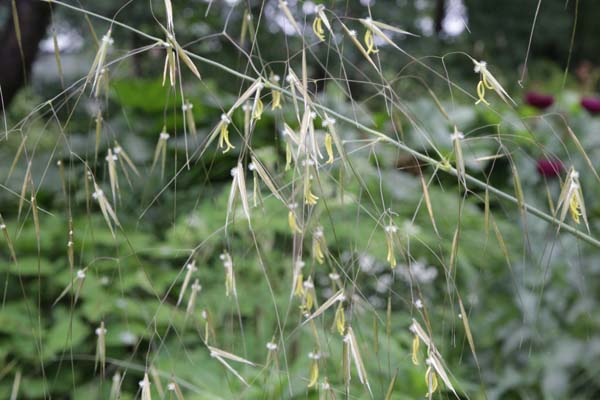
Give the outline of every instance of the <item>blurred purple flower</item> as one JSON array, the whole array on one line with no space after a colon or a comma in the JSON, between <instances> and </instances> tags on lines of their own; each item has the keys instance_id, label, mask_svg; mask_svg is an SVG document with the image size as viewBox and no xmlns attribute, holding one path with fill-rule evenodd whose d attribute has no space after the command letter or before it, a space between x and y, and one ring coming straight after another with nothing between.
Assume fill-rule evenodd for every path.
<instances>
[{"instance_id":1,"label":"blurred purple flower","mask_svg":"<svg viewBox=\"0 0 600 400\"><path fill-rule=\"evenodd\" d=\"M559 176L564 170L563 163L559 160L539 159L537 162L537 170L540 176L547 178L553 178Z\"/></svg>"},{"instance_id":2,"label":"blurred purple flower","mask_svg":"<svg viewBox=\"0 0 600 400\"><path fill-rule=\"evenodd\" d=\"M586 109L589 113L593 114L597 114L600 113L600 98L596 97L584 97L581 101L581 106Z\"/></svg>"},{"instance_id":3,"label":"blurred purple flower","mask_svg":"<svg viewBox=\"0 0 600 400\"><path fill-rule=\"evenodd\" d=\"M541 110L543 110L551 106L554 102L554 97L551 95L547 95L534 91L530 91L525 94L525 102L529 105Z\"/></svg>"}]
</instances>

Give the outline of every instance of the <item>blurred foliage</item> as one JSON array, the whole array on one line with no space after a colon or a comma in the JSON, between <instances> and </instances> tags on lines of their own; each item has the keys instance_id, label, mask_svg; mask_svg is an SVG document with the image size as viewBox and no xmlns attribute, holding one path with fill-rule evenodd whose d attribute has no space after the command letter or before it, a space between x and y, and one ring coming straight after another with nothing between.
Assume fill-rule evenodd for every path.
<instances>
[{"instance_id":1,"label":"blurred foliage","mask_svg":"<svg viewBox=\"0 0 600 400\"><path fill-rule=\"evenodd\" d=\"M162 53L150 51L139 59L131 56L111 70L106 134L101 142L100 155L117 141L136 163L141 175L120 179L122 196L115 206L123 227L114 239L86 186L86 171L78 156L94 159L94 103L87 94L56 111L60 126L51 113L30 111L61 88L51 68L15 101L8 117L11 126L29 115L0 147L0 208L19 261L11 263L5 238L0 236L0 271L5 280L0 316L0 398L9 398L15 371L23 371L22 398L108 399L114 372L125 372L122 400L139 398L139 383L147 366L161 370L163 386L172 375L185 384L185 399L270 398L318 398L318 391L306 389L313 339L309 331L300 328L299 301L290 296L294 242L288 224L286 208L262 187L263 198L252 212L252 235L238 203L232 225L225 227L231 168L235 167L242 147L239 132L233 135L236 149L224 155L212 146L186 171L180 91L175 95L161 85ZM364 145L367 136L351 125L338 122L353 166L341 172L339 164L324 170L316 190L326 206L316 209L306 232L323 225L330 253L324 266L312 259L310 233L303 245L307 272L312 272L320 304L333 294L330 272L338 272L353 301L350 314L376 399L383 398L394 373L398 376L392 399L422 398L426 392L424 356L419 366L412 365L410 325L417 297L426 305L433 336L459 390L475 399L588 399L600 396L597 361L600 351L598 300L599 252L529 215L524 221L514 205L491 197L490 207L497 230L486 228L483 191L473 187L468 197L461 193L455 178L416 163L409 155L381 143ZM473 105L475 101L420 69L413 80L409 70L392 83L402 96L403 113L388 114L381 100L370 98L377 90L374 84L351 84L352 103L326 73L340 68L334 58L325 68L311 61L310 76L320 77L318 102L385 132L396 132L409 147L455 160L450 136L455 122L465 134L464 155L468 173L513 194L512 162L518 170L526 202L548 212L560 193L560 180L539 176L535 163L544 157L556 158L580 170L593 232L597 230L599 186L565 128L571 126L592 160L600 159L599 119L580 108L578 88L570 75L564 91L562 65L544 61L544 56L566 60L573 4L543 4L532 56L530 87L558 94L556 104L544 112L523 103L511 110L490 94L494 109ZM471 34L453 38L402 39L417 56L477 48L474 38L485 43L483 54L490 54L504 81L516 82L515 65L522 60L527 43L535 1L527 18L515 18L516 0L496 5L493 15L482 2L467 1ZM206 3L174 1L181 43L203 38L187 48L235 68L246 63L225 36L211 37L228 17L235 36L243 11L216 4L205 19ZM192 102L199 137L189 142L195 148L209 133L223 111L234 103L242 82L206 66L202 83L196 85L184 70L185 98ZM285 146L279 133L283 119L298 129L290 102L281 112L265 111L252 140L253 154L271 170L280 185L293 179L293 173L284 171ZM213 358L203 343L205 323L200 310L209 311L217 336L211 344L259 363L266 361L266 346L284 320L285 355L278 358L283 372L236 365L236 369L253 384L247 389ZM341 341L332 328L332 316L327 313L314 324L325 349L319 372L339 391L343 386ZM381 0L372 7L373 16L417 32L417 20L433 13L433 2L400 2L396 8ZM384 207L392 208L399 231L399 266L392 271L386 261L386 237L377 220ZM191 316L177 301L189 257L195 259L202 288ZM36 188L42 234L39 243L28 202L19 216L19 196L29 160ZM146 33L162 35L146 2L133 2L118 16ZM261 46L261 59L272 62L262 68L284 74L289 49L282 45ZM151 166L156 139L163 126L170 132L165 179ZM219 254L232 248L239 300L225 297L225 274ZM106 323L107 374L102 380L93 366L99 322ZM476 90L471 61L462 59L460 64L448 63L452 80ZM148 43L116 28L112 58ZM475 340L478 364L470 353L453 284L463 299ZM79 78L96 51L92 45L73 56L73 78ZM393 53L382 57L386 76L394 76L407 61ZM82 2L86 10L113 16L118 2ZM57 18L86 32L82 15L57 8ZM366 10L358 2L334 2L339 15L362 15ZM421 172L427 182L437 229L436 234L422 199ZM356 67L345 79L361 78L365 63L356 52L347 52L348 62ZM69 215L74 223L75 270L70 269L67 253ZM109 194L107 164L101 155L93 173ZM285 43L281 31L260 30L258 43ZM460 233L455 269L446 270L458 222ZM350 392L359 399L369 397L354 373ZM26 133L25 151L9 178L14 156ZM68 195L63 194L58 159L64 164ZM233 114L232 131L243 124L243 112ZM432 98L427 86L440 93L440 106ZM80 287L76 274L79 269L87 270ZM93 23L99 35L107 25ZM156 1L156 18L165 20ZM438 397L452 396L444 387ZM49 65L48 54L38 65ZM328 54L317 48L317 58Z\"/></svg>"}]
</instances>

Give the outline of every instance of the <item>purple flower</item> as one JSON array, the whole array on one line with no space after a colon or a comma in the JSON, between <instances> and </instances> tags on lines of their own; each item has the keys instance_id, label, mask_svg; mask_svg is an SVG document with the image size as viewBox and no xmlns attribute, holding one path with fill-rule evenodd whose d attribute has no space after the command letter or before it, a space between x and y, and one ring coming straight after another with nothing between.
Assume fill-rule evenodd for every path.
<instances>
[{"instance_id":1,"label":"purple flower","mask_svg":"<svg viewBox=\"0 0 600 400\"><path fill-rule=\"evenodd\" d=\"M540 176L547 178L553 178L559 176L564 170L563 163L559 160L539 159L537 162L537 170Z\"/></svg>"},{"instance_id":2,"label":"purple flower","mask_svg":"<svg viewBox=\"0 0 600 400\"><path fill-rule=\"evenodd\" d=\"M525 94L525 102L529 105L541 110L543 110L551 106L554 102L554 97L551 95L547 95L534 91L530 91Z\"/></svg>"},{"instance_id":3,"label":"purple flower","mask_svg":"<svg viewBox=\"0 0 600 400\"><path fill-rule=\"evenodd\" d=\"M600 98L596 97L584 97L581 101L581 106L586 109L589 113L594 114L600 113Z\"/></svg>"}]
</instances>

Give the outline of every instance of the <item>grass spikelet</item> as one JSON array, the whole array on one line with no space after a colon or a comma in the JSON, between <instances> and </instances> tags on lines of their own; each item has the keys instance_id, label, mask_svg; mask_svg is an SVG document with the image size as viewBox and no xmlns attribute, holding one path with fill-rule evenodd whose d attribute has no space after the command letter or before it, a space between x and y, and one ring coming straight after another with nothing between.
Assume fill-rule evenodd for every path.
<instances>
[{"instance_id":1,"label":"grass spikelet","mask_svg":"<svg viewBox=\"0 0 600 400\"><path fill-rule=\"evenodd\" d=\"M474 68L474 72L480 74L480 80L477 86L478 99L476 104L483 103L489 106L489 104L485 99L485 88L495 91L498 95L506 104L516 106L516 102L512 99L496 79L490 72L487 67L487 63L484 61L477 61L473 58Z\"/></svg>"},{"instance_id":2,"label":"grass spikelet","mask_svg":"<svg viewBox=\"0 0 600 400\"><path fill-rule=\"evenodd\" d=\"M567 127L567 131L571 139L575 144L578 150L582 156L586 161L590 169L598 181L600 182L600 177L597 172L591 160L587 154L583 146L573 131L568 125Z\"/></svg>"},{"instance_id":3,"label":"grass spikelet","mask_svg":"<svg viewBox=\"0 0 600 400\"><path fill-rule=\"evenodd\" d=\"M151 170L153 170L155 166L159 159L161 160L161 179L163 179L164 175L166 160L167 141L169 140L170 136L166 131L166 127L163 127L162 131L159 136L159 139L156 145Z\"/></svg>"},{"instance_id":4,"label":"grass spikelet","mask_svg":"<svg viewBox=\"0 0 600 400\"><path fill-rule=\"evenodd\" d=\"M168 384L166 389L170 392L174 393L174 396L176 400L184 400L183 392L182 392L180 387L174 379L172 379Z\"/></svg>"},{"instance_id":5,"label":"grass spikelet","mask_svg":"<svg viewBox=\"0 0 600 400\"><path fill-rule=\"evenodd\" d=\"M281 10L288 21L292 26L298 35L302 36L302 32L300 28L294 18L287 4L287 1L283 0L280 0L278 4L279 9Z\"/></svg>"},{"instance_id":6,"label":"grass spikelet","mask_svg":"<svg viewBox=\"0 0 600 400\"><path fill-rule=\"evenodd\" d=\"M20 23L17 6L16 0L11 0L11 5L12 17L14 28L15 34L17 41L19 49L22 65L25 65L25 56L23 51L22 40L22 36L20 27Z\"/></svg>"},{"instance_id":7,"label":"grass spikelet","mask_svg":"<svg viewBox=\"0 0 600 400\"><path fill-rule=\"evenodd\" d=\"M17 400L20 387L21 383L22 375L22 373L20 369L16 371L11 390L10 400Z\"/></svg>"},{"instance_id":8,"label":"grass spikelet","mask_svg":"<svg viewBox=\"0 0 600 400\"><path fill-rule=\"evenodd\" d=\"M203 340L207 345L211 340L211 338L216 340L216 333L215 333L212 321L212 317L208 309L204 308L201 312L201 317L204 321L204 336Z\"/></svg>"},{"instance_id":9,"label":"grass spikelet","mask_svg":"<svg viewBox=\"0 0 600 400\"><path fill-rule=\"evenodd\" d=\"M137 168L128 154L122 146L116 141L115 141L113 149L113 154L117 156L121 169L125 174L129 182L129 175L126 166L133 171L136 176L140 176L139 172Z\"/></svg>"},{"instance_id":10,"label":"grass spikelet","mask_svg":"<svg viewBox=\"0 0 600 400\"><path fill-rule=\"evenodd\" d=\"M112 149L109 148L105 159L108 165L109 177L111 191L113 199L113 202L116 206L117 202L117 199L120 199L120 193L118 177L116 167L116 162L118 159L117 155L113 154Z\"/></svg>"},{"instance_id":11,"label":"grass spikelet","mask_svg":"<svg viewBox=\"0 0 600 400\"><path fill-rule=\"evenodd\" d=\"M464 136L462 132L458 131L458 127L454 126L454 133L450 136L453 144L454 153L456 161L456 169L459 182L467 191L466 178L466 173L465 166L462 149L462 140L464 140Z\"/></svg>"},{"instance_id":12,"label":"grass spikelet","mask_svg":"<svg viewBox=\"0 0 600 400\"><path fill-rule=\"evenodd\" d=\"M20 220L20 218L24 203L26 198L28 186L30 185L31 181L31 171L32 163L33 162L29 161L27 167L21 188L19 199L17 218L17 220Z\"/></svg>"},{"instance_id":13,"label":"grass spikelet","mask_svg":"<svg viewBox=\"0 0 600 400\"><path fill-rule=\"evenodd\" d=\"M302 314L309 315L315 303L316 296L315 287L310 276L306 281L303 282L303 293L304 291L303 302L301 308Z\"/></svg>"},{"instance_id":14,"label":"grass spikelet","mask_svg":"<svg viewBox=\"0 0 600 400\"><path fill-rule=\"evenodd\" d=\"M412 343L411 360L413 364L413 365L418 366L419 364L419 358L420 340L419 336L415 333Z\"/></svg>"},{"instance_id":15,"label":"grass spikelet","mask_svg":"<svg viewBox=\"0 0 600 400\"><path fill-rule=\"evenodd\" d=\"M226 291L225 293L228 298L231 294L232 296L237 298L237 293L236 289L235 278L233 268L233 262L231 256L226 251L220 255L220 258L223 262L223 266L225 269L225 287Z\"/></svg>"},{"instance_id":16,"label":"grass spikelet","mask_svg":"<svg viewBox=\"0 0 600 400\"><path fill-rule=\"evenodd\" d=\"M197 296L200 291L201 291L202 287L200 284L198 279L195 279L195 280L191 287L191 293L186 309L186 319L192 314L195 308Z\"/></svg>"},{"instance_id":17,"label":"grass spikelet","mask_svg":"<svg viewBox=\"0 0 600 400\"><path fill-rule=\"evenodd\" d=\"M475 361L478 366L478 359L476 354L475 345L468 318L468 315L464 307L462 300L460 296L458 296L458 299L460 311L460 319L462 320L465 331L465 335L466 335L469 346Z\"/></svg>"},{"instance_id":18,"label":"grass spikelet","mask_svg":"<svg viewBox=\"0 0 600 400\"><path fill-rule=\"evenodd\" d=\"M3 234L9 250L10 255L14 263L17 264L17 259L15 250L7 227L1 213L0 214L0 230L1 230Z\"/></svg>"},{"instance_id":19,"label":"grass spikelet","mask_svg":"<svg viewBox=\"0 0 600 400\"><path fill-rule=\"evenodd\" d=\"M428 391L426 395L430 400L437 389L438 387L437 374L433 371L431 366L429 366L426 371L425 376L425 381L428 388Z\"/></svg>"},{"instance_id":20,"label":"grass spikelet","mask_svg":"<svg viewBox=\"0 0 600 400\"><path fill-rule=\"evenodd\" d=\"M317 38L321 41L325 41L325 33L323 27L323 20L318 12L317 12L312 25L313 32ZM324 6L320 5L316 8L322 7Z\"/></svg>"},{"instance_id":21,"label":"grass spikelet","mask_svg":"<svg viewBox=\"0 0 600 400\"><path fill-rule=\"evenodd\" d=\"M148 373L145 373L144 376L143 380L139 382L139 385L141 389L141 400L152 400L151 397L151 393L150 382L149 378Z\"/></svg>"},{"instance_id":22,"label":"grass spikelet","mask_svg":"<svg viewBox=\"0 0 600 400\"><path fill-rule=\"evenodd\" d=\"M320 264L324 264L324 251L327 251L327 246L325 240L323 229L322 227L318 227L314 230L313 234L312 251L314 259Z\"/></svg>"},{"instance_id":23,"label":"grass spikelet","mask_svg":"<svg viewBox=\"0 0 600 400\"><path fill-rule=\"evenodd\" d=\"M194 138L197 134L196 125L194 116L193 111L193 104L187 99L182 106L182 110L185 116L186 129L186 133L191 134Z\"/></svg>"},{"instance_id":24,"label":"grass spikelet","mask_svg":"<svg viewBox=\"0 0 600 400\"><path fill-rule=\"evenodd\" d=\"M106 223L111 231L113 238L116 238L114 229L113 224L118 227L121 226L116 214L107 199L102 189L94 181L94 192L92 196L98 203Z\"/></svg>"},{"instance_id":25,"label":"grass spikelet","mask_svg":"<svg viewBox=\"0 0 600 400\"><path fill-rule=\"evenodd\" d=\"M236 355L217 348L211 346L207 346L210 352L210 356L216 359L238 378L239 380L247 386L249 386L245 379L232 367L225 361L228 360L244 364L255 367L257 365L252 362Z\"/></svg>"},{"instance_id":26,"label":"grass spikelet","mask_svg":"<svg viewBox=\"0 0 600 400\"><path fill-rule=\"evenodd\" d=\"M293 269L292 290L292 296L301 297L304 295L303 276L302 271L305 265L304 261L300 259L295 261Z\"/></svg>"},{"instance_id":27,"label":"grass spikelet","mask_svg":"<svg viewBox=\"0 0 600 400\"><path fill-rule=\"evenodd\" d=\"M180 305L182 301L192 276L195 271L199 270L197 269L195 260L191 260L193 261L185 265L186 271L186 273L184 277L184 280L182 284L179 296L177 301L176 306Z\"/></svg>"},{"instance_id":28,"label":"grass spikelet","mask_svg":"<svg viewBox=\"0 0 600 400\"><path fill-rule=\"evenodd\" d=\"M260 120L262 116L262 114L264 110L264 105L260 97L262 88L263 88L264 84L260 83L260 85L256 87L255 97L252 110L252 119L256 121Z\"/></svg>"},{"instance_id":29,"label":"grass spikelet","mask_svg":"<svg viewBox=\"0 0 600 400\"><path fill-rule=\"evenodd\" d=\"M29 136L25 135L22 139L20 144L16 152L7 175L7 181L9 180L12 175L16 166L25 147L26 142Z\"/></svg>"},{"instance_id":30,"label":"grass spikelet","mask_svg":"<svg viewBox=\"0 0 600 400\"><path fill-rule=\"evenodd\" d=\"M439 236L439 234L435 220L427 183L426 182L421 172L419 176L423 192L423 196L429 217L433 228L435 233Z\"/></svg>"},{"instance_id":31,"label":"grass spikelet","mask_svg":"<svg viewBox=\"0 0 600 400\"><path fill-rule=\"evenodd\" d=\"M176 52L179 58L190 70L200 81L202 79L200 74L197 68L185 51L179 44L172 33L167 32L167 41L173 48Z\"/></svg>"},{"instance_id":32,"label":"grass spikelet","mask_svg":"<svg viewBox=\"0 0 600 400\"><path fill-rule=\"evenodd\" d=\"M316 205L319 198L312 193L311 184L313 177L311 173L312 167L316 164L312 159L306 158L303 163L305 167L304 178L304 200L305 204L310 205Z\"/></svg>"},{"instance_id":33,"label":"grass spikelet","mask_svg":"<svg viewBox=\"0 0 600 400\"><path fill-rule=\"evenodd\" d=\"M258 175L256 171L256 167L254 163L250 162L248 165L248 169L252 172L253 190L252 188L253 203L253 207L257 207L260 201L261 204L262 203L262 199L260 196L260 191L259 186Z\"/></svg>"},{"instance_id":34,"label":"grass spikelet","mask_svg":"<svg viewBox=\"0 0 600 400\"><path fill-rule=\"evenodd\" d=\"M580 224L580 217L583 219L588 232L590 231L587 216L583 195L579 179L579 174L572 166L568 172L559 197L556 208L560 212L559 221L564 222L567 212L569 212L573 220L576 224Z\"/></svg>"},{"instance_id":35,"label":"grass spikelet","mask_svg":"<svg viewBox=\"0 0 600 400\"><path fill-rule=\"evenodd\" d=\"M121 390L122 378L121 374L118 371L113 375L112 379L112 383L109 398L111 400L119 400L121 397Z\"/></svg>"},{"instance_id":36,"label":"grass spikelet","mask_svg":"<svg viewBox=\"0 0 600 400\"><path fill-rule=\"evenodd\" d=\"M107 330L105 327L103 320L100 325L95 331L97 338L95 362L94 370L96 371L99 366L101 376L104 376L105 372L106 358L106 336Z\"/></svg>"},{"instance_id":37,"label":"grass spikelet","mask_svg":"<svg viewBox=\"0 0 600 400\"><path fill-rule=\"evenodd\" d=\"M103 123L102 110L98 109L95 120L95 160L97 160L97 155L98 155L101 137L102 129L102 121Z\"/></svg>"},{"instance_id":38,"label":"grass spikelet","mask_svg":"<svg viewBox=\"0 0 600 400\"><path fill-rule=\"evenodd\" d=\"M173 48L168 42L164 44L166 50L165 61L163 71L162 87L166 84L167 73L169 77L170 86L174 88L175 86L177 74L177 65Z\"/></svg>"},{"instance_id":39,"label":"grass spikelet","mask_svg":"<svg viewBox=\"0 0 600 400\"><path fill-rule=\"evenodd\" d=\"M251 161L255 171L261 179L262 181L276 198L282 202L284 201L279 191L273 182L267 170L259 160L253 156L251 156Z\"/></svg>"},{"instance_id":40,"label":"grass spikelet","mask_svg":"<svg viewBox=\"0 0 600 400\"><path fill-rule=\"evenodd\" d=\"M76 285L74 303L76 304L78 300L80 292L83 286L86 276L87 267L76 271L75 279L70 282L61 293L57 298L52 305L53 307L67 294L71 291L72 287Z\"/></svg>"},{"instance_id":41,"label":"grass spikelet","mask_svg":"<svg viewBox=\"0 0 600 400\"><path fill-rule=\"evenodd\" d=\"M227 114L222 114L221 119L219 132L218 148L223 150L223 154L225 154L236 147L231 144L229 137L229 132L228 128L231 121Z\"/></svg>"},{"instance_id":42,"label":"grass spikelet","mask_svg":"<svg viewBox=\"0 0 600 400\"><path fill-rule=\"evenodd\" d=\"M339 302L341 303L347 299L342 288L334 294L320 306L309 316L303 321L303 325L316 318L332 307L335 303Z\"/></svg>"},{"instance_id":43,"label":"grass spikelet","mask_svg":"<svg viewBox=\"0 0 600 400\"><path fill-rule=\"evenodd\" d=\"M302 233L302 231L299 225L298 226L296 215L294 210L298 207L296 203L293 203L288 206L289 209L288 214L288 224L290 228L291 233L294 234L298 233Z\"/></svg>"},{"instance_id":44,"label":"grass spikelet","mask_svg":"<svg viewBox=\"0 0 600 400\"><path fill-rule=\"evenodd\" d=\"M397 231L398 233L398 228L390 220L390 224L384 227L386 238L387 253L386 257L386 261L389 262L390 266L392 269L396 267L397 263L395 255L394 247L394 243L396 236Z\"/></svg>"},{"instance_id":45,"label":"grass spikelet","mask_svg":"<svg viewBox=\"0 0 600 400\"><path fill-rule=\"evenodd\" d=\"M113 44L113 40L111 36L112 31L109 29L100 42L100 45L95 58L93 62L89 73L86 80L86 84L92 83L91 89L92 93L97 93L97 86L102 73L105 67L106 58L108 51L108 47Z\"/></svg>"},{"instance_id":46,"label":"grass spikelet","mask_svg":"<svg viewBox=\"0 0 600 400\"><path fill-rule=\"evenodd\" d=\"M337 311L336 309L334 320L335 326L340 336L344 336L346 323L345 322L345 314L343 304L340 300L340 304L338 306Z\"/></svg>"},{"instance_id":47,"label":"grass spikelet","mask_svg":"<svg viewBox=\"0 0 600 400\"><path fill-rule=\"evenodd\" d=\"M359 51L365 58L373 67L379 73L379 69L372 59L367 51L356 37L357 35L356 31L348 29L345 24L341 23L341 25L344 31L348 36Z\"/></svg>"},{"instance_id":48,"label":"grass spikelet","mask_svg":"<svg viewBox=\"0 0 600 400\"><path fill-rule=\"evenodd\" d=\"M174 32L174 31L173 10L171 0L164 0L165 10L167 21L167 30L172 33Z\"/></svg>"},{"instance_id":49,"label":"grass spikelet","mask_svg":"<svg viewBox=\"0 0 600 400\"><path fill-rule=\"evenodd\" d=\"M322 355L318 352L311 352L307 354L311 361L310 366L309 377L309 381L307 387L310 388L314 387L317 384L319 376L319 361Z\"/></svg>"},{"instance_id":50,"label":"grass spikelet","mask_svg":"<svg viewBox=\"0 0 600 400\"><path fill-rule=\"evenodd\" d=\"M267 358L265 364L265 369L269 368L272 362L275 366L276 371L279 370L279 363L277 353L278 349L278 345L273 338L271 341L266 344L267 352Z\"/></svg>"},{"instance_id":51,"label":"grass spikelet","mask_svg":"<svg viewBox=\"0 0 600 400\"><path fill-rule=\"evenodd\" d=\"M277 90L272 84L271 87L271 93L272 99L271 110L281 109L282 107L281 101L282 97L281 91ZM272 75L270 78L270 82L275 85L279 84L280 79L279 75Z\"/></svg>"},{"instance_id":52,"label":"grass spikelet","mask_svg":"<svg viewBox=\"0 0 600 400\"><path fill-rule=\"evenodd\" d=\"M352 327L348 326L346 335L343 340L348 349L350 355L354 363L357 373L359 380L368 390L372 397L372 392L368 380L367 373L362 360L359 349L357 341L353 331Z\"/></svg>"}]
</instances>

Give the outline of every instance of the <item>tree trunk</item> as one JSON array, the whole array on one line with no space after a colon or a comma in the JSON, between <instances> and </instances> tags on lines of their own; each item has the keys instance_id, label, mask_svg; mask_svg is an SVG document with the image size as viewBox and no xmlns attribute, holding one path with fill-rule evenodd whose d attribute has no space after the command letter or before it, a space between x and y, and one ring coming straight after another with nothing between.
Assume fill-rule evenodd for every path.
<instances>
[{"instance_id":1,"label":"tree trunk","mask_svg":"<svg viewBox=\"0 0 600 400\"><path fill-rule=\"evenodd\" d=\"M0 1L3 6L11 8L8 19L0 35L0 86L3 101L0 105L0 109L7 108L17 92L27 82L31 67L38 51L39 44L45 35L50 19L50 7L48 3L37 0L15 0L21 36L22 53L19 44L12 14L12 0L8 1Z\"/></svg>"}]
</instances>

